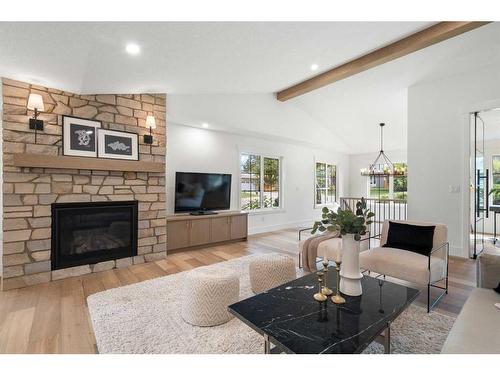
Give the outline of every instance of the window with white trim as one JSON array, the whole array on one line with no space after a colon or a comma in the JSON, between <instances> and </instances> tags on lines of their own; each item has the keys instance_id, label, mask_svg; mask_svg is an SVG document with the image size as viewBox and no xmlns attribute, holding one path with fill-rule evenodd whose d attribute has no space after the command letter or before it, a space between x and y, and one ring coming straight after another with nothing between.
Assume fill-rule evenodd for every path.
<instances>
[{"instance_id":1,"label":"window with white trim","mask_svg":"<svg viewBox=\"0 0 500 375\"><path fill-rule=\"evenodd\" d=\"M281 196L281 186L282 176L281 169L282 159L279 157L273 157L250 153L240 153L240 199L241 209L247 211L280 209L282 207Z\"/></svg>"},{"instance_id":2,"label":"window with white trim","mask_svg":"<svg viewBox=\"0 0 500 375\"><path fill-rule=\"evenodd\" d=\"M318 207L329 205L332 205L336 201L337 187L337 176L336 165L320 162L315 162L315 206Z\"/></svg>"}]
</instances>

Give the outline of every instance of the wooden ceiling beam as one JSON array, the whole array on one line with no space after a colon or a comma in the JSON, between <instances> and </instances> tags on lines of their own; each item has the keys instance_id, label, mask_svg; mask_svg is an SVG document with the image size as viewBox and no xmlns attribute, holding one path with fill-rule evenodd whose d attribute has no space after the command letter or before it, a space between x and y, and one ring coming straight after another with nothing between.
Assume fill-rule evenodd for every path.
<instances>
[{"instance_id":1,"label":"wooden ceiling beam","mask_svg":"<svg viewBox=\"0 0 500 375\"><path fill-rule=\"evenodd\" d=\"M276 96L279 101L285 101L312 91L380 65L456 36L490 23L486 22L448 21L450 22L441 22L427 28L353 60L278 92Z\"/></svg>"}]
</instances>

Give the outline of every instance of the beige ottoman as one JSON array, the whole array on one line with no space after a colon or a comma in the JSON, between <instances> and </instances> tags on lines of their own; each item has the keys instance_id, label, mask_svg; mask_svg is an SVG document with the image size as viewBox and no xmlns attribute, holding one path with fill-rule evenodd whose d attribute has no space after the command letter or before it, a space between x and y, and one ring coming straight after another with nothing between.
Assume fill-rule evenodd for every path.
<instances>
[{"instance_id":1,"label":"beige ottoman","mask_svg":"<svg viewBox=\"0 0 500 375\"><path fill-rule=\"evenodd\" d=\"M256 294L263 292L293 280L296 278L296 270L293 258L289 256L280 254L267 254L255 258L250 262L249 269L249 273L252 291Z\"/></svg>"},{"instance_id":2,"label":"beige ottoman","mask_svg":"<svg viewBox=\"0 0 500 375\"><path fill-rule=\"evenodd\" d=\"M197 326L216 326L227 322L234 316L228 312L227 307L239 300L239 279L237 273L231 270L213 270L202 267L193 270L187 273L184 281L182 297L182 317L187 323Z\"/></svg>"}]
</instances>

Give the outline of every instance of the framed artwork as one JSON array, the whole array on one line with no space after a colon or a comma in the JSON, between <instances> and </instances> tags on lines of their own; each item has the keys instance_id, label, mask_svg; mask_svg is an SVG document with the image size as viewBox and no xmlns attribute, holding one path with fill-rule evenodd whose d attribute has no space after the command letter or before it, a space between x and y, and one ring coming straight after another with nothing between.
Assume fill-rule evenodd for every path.
<instances>
[{"instance_id":1,"label":"framed artwork","mask_svg":"<svg viewBox=\"0 0 500 375\"><path fill-rule=\"evenodd\" d=\"M138 135L134 133L118 131L103 129L99 129L97 139L98 137L98 157L105 158L129 160L139 160L138 145Z\"/></svg>"},{"instance_id":2,"label":"framed artwork","mask_svg":"<svg viewBox=\"0 0 500 375\"><path fill-rule=\"evenodd\" d=\"M97 146L97 131L101 126L101 122L97 121L80 118L69 116L63 116L63 154L69 156L98 157Z\"/></svg>"}]
</instances>

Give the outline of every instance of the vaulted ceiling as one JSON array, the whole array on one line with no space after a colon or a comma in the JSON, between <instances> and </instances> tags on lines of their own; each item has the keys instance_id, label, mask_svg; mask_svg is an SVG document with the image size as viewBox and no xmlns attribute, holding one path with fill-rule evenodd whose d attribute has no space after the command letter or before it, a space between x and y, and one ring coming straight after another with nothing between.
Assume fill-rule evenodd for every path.
<instances>
[{"instance_id":1,"label":"vaulted ceiling","mask_svg":"<svg viewBox=\"0 0 500 375\"><path fill-rule=\"evenodd\" d=\"M500 24L494 23L307 94L284 103L276 102L273 93L329 68L340 64L429 26L426 22L291 22L269 23L93 23L0 23L0 75L80 93L168 92L169 121L199 127L204 121L217 130L273 137L334 148L344 152L359 153L378 149L378 122L385 121L387 125L386 149L406 148L406 88L412 84L500 62ZM141 45L141 53L136 56L128 56L123 48L129 41ZM309 69L312 63L320 67L315 73Z\"/></svg>"}]
</instances>

